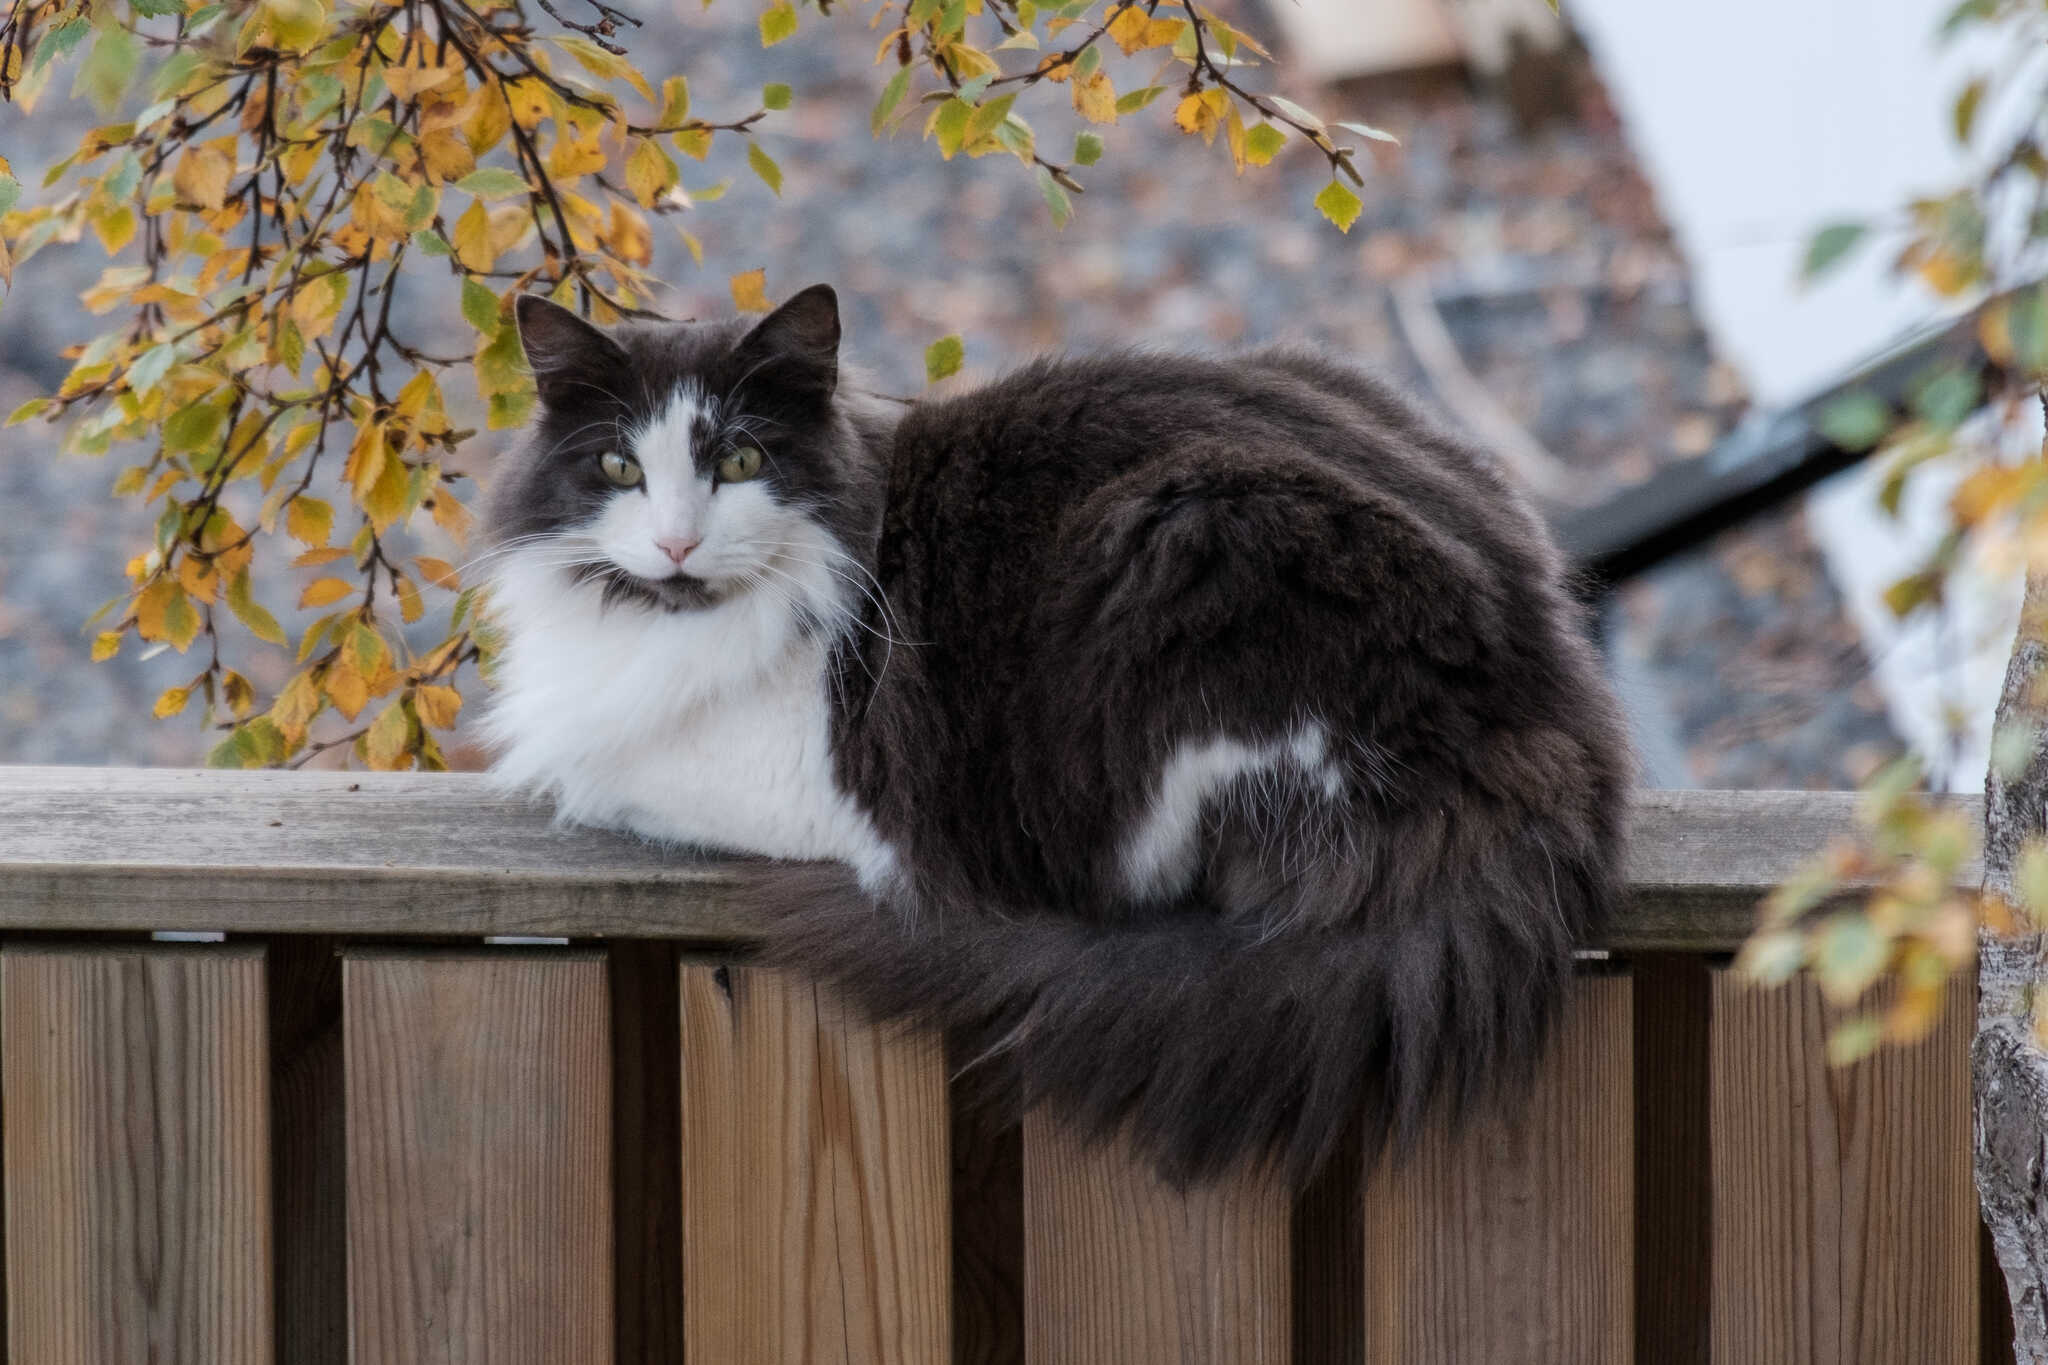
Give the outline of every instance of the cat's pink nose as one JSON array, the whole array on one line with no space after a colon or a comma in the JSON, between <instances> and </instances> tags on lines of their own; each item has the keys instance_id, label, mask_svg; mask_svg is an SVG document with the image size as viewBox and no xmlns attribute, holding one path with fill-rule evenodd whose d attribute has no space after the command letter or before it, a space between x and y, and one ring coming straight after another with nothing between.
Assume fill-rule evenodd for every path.
<instances>
[{"instance_id":1,"label":"cat's pink nose","mask_svg":"<svg viewBox=\"0 0 2048 1365\"><path fill-rule=\"evenodd\" d=\"M683 566L688 557L700 544L699 539L687 539L679 537L657 537L654 544L675 564L679 567Z\"/></svg>"}]
</instances>

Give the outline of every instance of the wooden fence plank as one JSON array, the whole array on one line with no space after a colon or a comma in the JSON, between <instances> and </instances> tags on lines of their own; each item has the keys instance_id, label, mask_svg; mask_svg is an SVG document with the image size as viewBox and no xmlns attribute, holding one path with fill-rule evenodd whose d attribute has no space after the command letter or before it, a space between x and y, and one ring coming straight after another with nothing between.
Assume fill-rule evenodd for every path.
<instances>
[{"instance_id":1,"label":"wooden fence plank","mask_svg":"<svg viewBox=\"0 0 2048 1365\"><path fill-rule=\"evenodd\" d=\"M950 1354L947 1098L941 1043L933 1035L888 1033L859 1022L809 984L760 970L689 964L682 969L684 1271L686 1336L690 1361L755 1365L944 1365Z\"/></svg>"},{"instance_id":2,"label":"wooden fence plank","mask_svg":"<svg viewBox=\"0 0 2048 1365\"><path fill-rule=\"evenodd\" d=\"M351 1353L356 1365L601 1365L613 1359L609 1045L605 965L601 955L520 951L464 955L347 954L343 964Z\"/></svg>"},{"instance_id":3,"label":"wooden fence plank","mask_svg":"<svg viewBox=\"0 0 2048 1365\"><path fill-rule=\"evenodd\" d=\"M1251 1177L1181 1192L1165 1184L1122 1143L1086 1144L1041 1111L1026 1116L1024 1130L1026 1359L1033 1365L1122 1365L1126 1362L1178 1361L1179 1365L1286 1365L1291 1327L1290 1199L1276 1182Z\"/></svg>"},{"instance_id":4,"label":"wooden fence plank","mask_svg":"<svg viewBox=\"0 0 2048 1365\"><path fill-rule=\"evenodd\" d=\"M7 1102L4 1142L9 1358L24 1365L140 1365L149 1362L261 1365L273 1360L264 977L260 949L44 949L10 946L0 958L0 1084Z\"/></svg>"},{"instance_id":5,"label":"wooden fence plank","mask_svg":"<svg viewBox=\"0 0 2048 1365\"><path fill-rule=\"evenodd\" d=\"M1576 980L1564 1018L1523 1106L1465 1127L1453 1138L1439 1123L1404 1157L1391 1157L1368 1177L1365 1197L1367 1330L1371 1365L1446 1365L1481 1361L1503 1365L1599 1365L1633 1360L1633 1202L1631 982L1621 975Z\"/></svg>"},{"instance_id":6,"label":"wooden fence plank","mask_svg":"<svg viewBox=\"0 0 2048 1365\"><path fill-rule=\"evenodd\" d=\"M1713 1192L1714 1360L1729 1365L1797 1360L1804 1365L1907 1365L1976 1359L1979 1332L1977 1210L1972 1187L1968 1050L1973 1014L1969 983L1954 985L1932 1037L1914 1047L1887 1050L1849 1069L1830 1068L1824 1055L1831 1014L1809 980L1766 992L1726 970L1715 973L1711 1078Z\"/></svg>"}]
</instances>

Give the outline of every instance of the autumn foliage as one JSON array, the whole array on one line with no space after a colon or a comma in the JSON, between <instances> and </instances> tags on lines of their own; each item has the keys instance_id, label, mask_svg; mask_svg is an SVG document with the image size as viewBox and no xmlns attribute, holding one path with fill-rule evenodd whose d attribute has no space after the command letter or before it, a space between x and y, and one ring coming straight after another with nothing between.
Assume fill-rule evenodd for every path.
<instances>
[{"instance_id":1,"label":"autumn foliage","mask_svg":"<svg viewBox=\"0 0 2048 1365\"><path fill-rule=\"evenodd\" d=\"M510 314L513 295L537 290L607 323L651 307L656 224L724 193L694 171L720 139L743 139L751 172L779 196L784 173L754 134L797 96L789 84L768 83L750 108L697 110L685 74L641 72L629 51L637 18L596 0L576 0L574 16L547 1L432 0L14 0L0 26L0 93L27 112L64 76L110 117L30 196L0 158L0 281L50 247L92 235L116 261L83 298L108 329L67 349L69 376L8 420L53 424L68 452L130 459L114 490L152 509L154 543L126 565L131 590L104 607L91 652L105 659L131 642L198 656L198 671L155 703L162 717L193 709L222 734L210 760L229 767L298 763L340 746L375 768L439 768L471 666L490 663L489 618L453 563L418 553L424 525L461 544L473 493L450 457L475 435L457 416L498 431L521 425L535 401ZM1253 84L1263 48L1193 0L878 0L777 0L759 11L759 42L772 47L813 21L866 22L876 30L879 92L865 137L908 125L945 157L1012 156L1038 181L1049 215L1063 224L1106 143L1090 130L1061 150L1041 146L1025 114L1030 100L1062 100L1102 128L1155 105L1184 132L1219 144L1240 168L1267 164L1290 139L1314 144L1332 171L1315 207L1345 230L1359 213L1353 150L1310 112ZM405 333L399 296L442 295L474 333L463 354L433 354ZM291 639L251 584L256 556L288 556L304 579L297 606L320 613ZM286 682L260 696L245 660L262 648L291 652ZM758 270L731 281L738 308L770 305ZM933 378L959 367L960 339L944 338L926 356Z\"/></svg>"}]
</instances>

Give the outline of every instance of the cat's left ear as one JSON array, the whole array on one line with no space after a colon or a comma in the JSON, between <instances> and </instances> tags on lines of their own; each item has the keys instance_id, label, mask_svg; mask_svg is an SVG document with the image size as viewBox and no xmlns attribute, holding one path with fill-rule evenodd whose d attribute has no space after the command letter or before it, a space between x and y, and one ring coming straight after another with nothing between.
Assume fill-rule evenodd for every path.
<instances>
[{"instance_id":1,"label":"cat's left ear","mask_svg":"<svg viewBox=\"0 0 2048 1365\"><path fill-rule=\"evenodd\" d=\"M819 284L803 290L774 310L743 339L735 352L745 367L760 375L773 374L773 382L784 389L801 389L820 399L829 398L836 387L841 330L836 294L829 285Z\"/></svg>"}]
</instances>

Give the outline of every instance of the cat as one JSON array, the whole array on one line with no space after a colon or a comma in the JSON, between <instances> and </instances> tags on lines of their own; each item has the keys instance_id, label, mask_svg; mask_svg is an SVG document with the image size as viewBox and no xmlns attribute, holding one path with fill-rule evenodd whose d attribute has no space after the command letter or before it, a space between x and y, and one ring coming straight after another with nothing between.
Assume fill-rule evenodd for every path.
<instances>
[{"instance_id":1,"label":"cat","mask_svg":"<svg viewBox=\"0 0 2048 1365\"><path fill-rule=\"evenodd\" d=\"M948 1028L964 1069L1016 1110L1042 1102L1094 1136L1127 1135L1167 1178L1186 1185L1254 1164L1306 1181L1356 1119L1369 1147L1513 1087L1539 1052L1581 944L1596 935L1617 899L1629 762L1622 725L1543 525L1490 464L1373 378L1305 350L1267 349L1227 358L1133 352L1037 359L983 388L891 408L841 379L838 299L821 284L758 320L596 326L537 296L518 299L517 324L540 394L533 437L497 471L486 515L492 608L503 636L487 733L503 780L553 797L563 817L682 844L848 865L855 878L792 880L759 911L769 957L832 981L875 1016Z\"/></svg>"}]
</instances>

